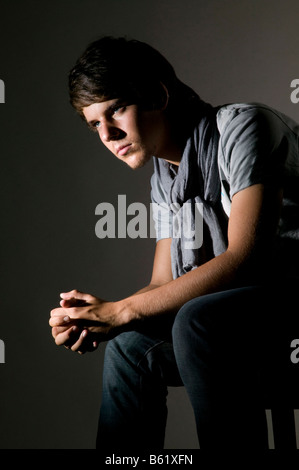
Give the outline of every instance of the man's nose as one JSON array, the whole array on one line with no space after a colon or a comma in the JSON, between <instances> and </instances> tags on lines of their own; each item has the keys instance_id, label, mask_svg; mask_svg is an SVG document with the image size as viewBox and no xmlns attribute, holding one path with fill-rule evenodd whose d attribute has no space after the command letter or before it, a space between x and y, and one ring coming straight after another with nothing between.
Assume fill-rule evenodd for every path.
<instances>
[{"instance_id":1,"label":"man's nose","mask_svg":"<svg viewBox=\"0 0 299 470\"><path fill-rule=\"evenodd\" d=\"M112 140L117 140L119 137L121 133L121 130L114 126L108 123L102 123L100 130L100 137L103 142L108 142Z\"/></svg>"}]
</instances>

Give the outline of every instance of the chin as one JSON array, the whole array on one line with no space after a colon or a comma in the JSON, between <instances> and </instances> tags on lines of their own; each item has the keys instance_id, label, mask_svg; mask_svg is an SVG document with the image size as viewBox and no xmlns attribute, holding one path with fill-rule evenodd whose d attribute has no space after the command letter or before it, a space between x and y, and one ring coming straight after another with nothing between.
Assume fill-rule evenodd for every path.
<instances>
[{"instance_id":1,"label":"chin","mask_svg":"<svg viewBox=\"0 0 299 470\"><path fill-rule=\"evenodd\" d=\"M150 159L146 158L140 158L133 156L132 157L128 157L126 160L122 160L132 169L135 170L143 167Z\"/></svg>"}]
</instances>

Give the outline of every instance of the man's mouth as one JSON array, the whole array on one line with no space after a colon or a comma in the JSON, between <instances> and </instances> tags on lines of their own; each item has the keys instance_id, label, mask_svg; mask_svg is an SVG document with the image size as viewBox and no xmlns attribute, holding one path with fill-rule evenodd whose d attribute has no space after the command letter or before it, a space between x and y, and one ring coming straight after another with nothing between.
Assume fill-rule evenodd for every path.
<instances>
[{"instance_id":1,"label":"man's mouth","mask_svg":"<svg viewBox=\"0 0 299 470\"><path fill-rule=\"evenodd\" d=\"M125 144L127 145L123 145L116 149L117 154L120 156L124 156L127 152L131 146L131 144Z\"/></svg>"}]
</instances>

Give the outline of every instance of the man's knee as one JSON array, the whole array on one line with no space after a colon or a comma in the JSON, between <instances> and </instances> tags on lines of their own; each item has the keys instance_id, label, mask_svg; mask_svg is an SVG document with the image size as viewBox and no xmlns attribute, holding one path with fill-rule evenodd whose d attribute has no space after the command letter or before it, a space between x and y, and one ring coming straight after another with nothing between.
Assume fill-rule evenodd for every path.
<instances>
[{"instance_id":1,"label":"man's knee","mask_svg":"<svg viewBox=\"0 0 299 470\"><path fill-rule=\"evenodd\" d=\"M190 300L179 310L173 328L173 338L181 337L184 333L188 335L190 331L214 328L216 331L226 327L230 326L244 318L247 313L258 307L261 308L261 295L260 290L254 287L247 287L209 294ZM240 310L242 310L243 315L240 315Z\"/></svg>"},{"instance_id":2,"label":"man's knee","mask_svg":"<svg viewBox=\"0 0 299 470\"><path fill-rule=\"evenodd\" d=\"M138 337L136 338L135 332L125 332L108 341L105 350L105 364L111 367L115 367L117 364L125 362L136 362L137 359L133 357L136 353L137 345L138 341ZM136 347L131 347L134 345Z\"/></svg>"},{"instance_id":3,"label":"man's knee","mask_svg":"<svg viewBox=\"0 0 299 470\"><path fill-rule=\"evenodd\" d=\"M172 344L158 339L154 339L137 332L126 332L109 341L106 347L105 358L105 367L106 375L111 376L131 374L136 374L144 376L149 376L153 379L160 380L171 385L180 385L180 381L173 350Z\"/></svg>"},{"instance_id":4,"label":"man's knee","mask_svg":"<svg viewBox=\"0 0 299 470\"><path fill-rule=\"evenodd\" d=\"M119 335L107 343L105 355L105 361L108 363L123 363L142 370L146 367L149 367L151 363L165 355L167 357L169 353L167 345L163 340L153 338L138 332L133 331L131 332L126 332Z\"/></svg>"},{"instance_id":5,"label":"man's knee","mask_svg":"<svg viewBox=\"0 0 299 470\"><path fill-rule=\"evenodd\" d=\"M204 328L207 324L209 319L210 303L206 297L208 296L203 296L191 300L184 304L178 312L175 319L172 331L173 340L174 344L178 341L183 341L185 340L188 344L190 335L195 329L200 328Z\"/></svg>"}]
</instances>

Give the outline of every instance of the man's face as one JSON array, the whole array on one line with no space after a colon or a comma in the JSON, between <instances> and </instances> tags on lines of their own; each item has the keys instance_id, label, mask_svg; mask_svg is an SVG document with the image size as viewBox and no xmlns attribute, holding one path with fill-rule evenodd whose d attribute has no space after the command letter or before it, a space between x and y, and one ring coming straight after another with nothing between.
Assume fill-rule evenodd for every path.
<instances>
[{"instance_id":1,"label":"man's face","mask_svg":"<svg viewBox=\"0 0 299 470\"><path fill-rule=\"evenodd\" d=\"M156 156L163 145L163 136L162 111L147 111L141 110L136 104L128 104L124 101L114 99L98 103L95 103L83 108L83 113L87 122L93 129L97 131L101 140L108 149L119 159L124 162L134 170L141 167L150 160L152 156Z\"/></svg>"}]
</instances>

